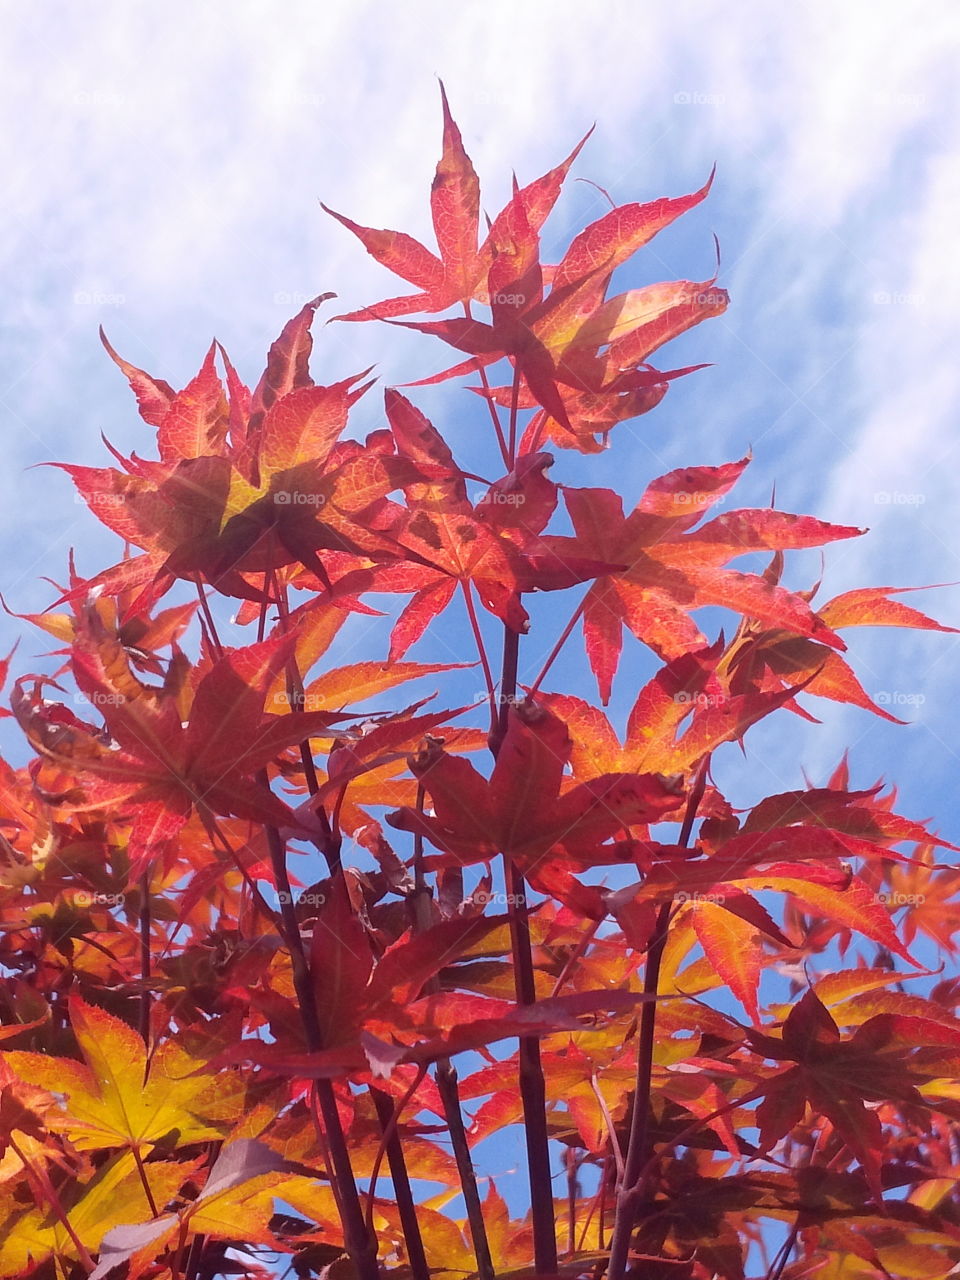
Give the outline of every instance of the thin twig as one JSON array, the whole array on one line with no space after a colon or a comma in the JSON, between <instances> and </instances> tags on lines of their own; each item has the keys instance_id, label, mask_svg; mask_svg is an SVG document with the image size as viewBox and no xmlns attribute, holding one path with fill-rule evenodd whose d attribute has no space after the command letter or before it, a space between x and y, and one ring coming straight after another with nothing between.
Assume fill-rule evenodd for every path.
<instances>
[{"instance_id":1,"label":"thin twig","mask_svg":"<svg viewBox=\"0 0 960 1280\"><path fill-rule=\"evenodd\" d=\"M633 1110L623 1174L619 1183L607 1280L624 1280L631 1241L636 1221L641 1174L648 1158L650 1106L657 1000L648 1000L641 1009L638 1048L637 1071ZM660 970L666 942L673 901L672 896L659 910L645 965L644 994L656 996L658 990ZM707 760L698 769L689 794L678 842L679 847L688 847L697 811L706 786Z\"/></svg>"},{"instance_id":2,"label":"thin twig","mask_svg":"<svg viewBox=\"0 0 960 1280\"><path fill-rule=\"evenodd\" d=\"M47 1200L53 1213L65 1229L77 1251L79 1260L89 1275L95 1268L96 1264L70 1222L66 1211L45 1170L36 1168L21 1149L11 1133L7 1139L10 1148L20 1160L29 1179L35 1183L38 1191L38 1198Z\"/></svg>"},{"instance_id":3,"label":"thin twig","mask_svg":"<svg viewBox=\"0 0 960 1280\"><path fill-rule=\"evenodd\" d=\"M531 697L538 691L543 680L561 651L582 613L586 602L587 595L585 594L555 644L541 670L530 689Z\"/></svg>"},{"instance_id":4,"label":"thin twig","mask_svg":"<svg viewBox=\"0 0 960 1280\"><path fill-rule=\"evenodd\" d=\"M478 358L476 365L486 401L488 406L500 451L506 468L509 472L512 465L500 422L486 370L482 363ZM467 319L473 319L470 301L466 300L463 305Z\"/></svg>"},{"instance_id":5,"label":"thin twig","mask_svg":"<svg viewBox=\"0 0 960 1280\"><path fill-rule=\"evenodd\" d=\"M461 580L460 584L464 598L466 609L476 645L490 704L491 724L491 735L495 730L497 715L496 692L487 652L472 596L472 589L469 580Z\"/></svg>"},{"instance_id":6,"label":"thin twig","mask_svg":"<svg viewBox=\"0 0 960 1280\"><path fill-rule=\"evenodd\" d=\"M159 1217L159 1210L148 1181L143 1161L139 1149L138 1145L134 1144L131 1149L138 1172L139 1177L151 1212L154 1218Z\"/></svg>"},{"instance_id":7,"label":"thin twig","mask_svg":"<svg viewBox=\"0 0 960 1280\"><path fill-rule=\"evenodd\" d=\"M519 404L520 376L519 367L514 364L509 423L509 439L508 448L509 454L508 469L512 470L516 463L517 429L518 410Z\"/></svg>"},{"instance_id":8,"label":"thin twig","mask_svg":"<svg viewBox=\"0 0 960 1280\"><path fill-rule=\"evenodd\" d=\"M387 1095L371 1086L370 1094L383 1130L385 1146L408 1258L415 1280L429 1280L429 1271L402 1144L397 1133L392 1102ZM322 804L315 805L315 813L323 825L323 837L320 843L332 878L342 877L341 844L336 816L332 825ZM305 705L305 692L302 678L295 655L288 661L286 672L288 700L293 710L302 710ZM313 797L319 793L319 782L309 742L305 740L299 745L308 790ZM282 631L289 630L290 618L285 586L279 583L275 570L271 568L270 575ZM287 882L284 904L290 911L298 939L299 929ZM365 1226L368 1237L374 1239L368 1220Z\"/></svg>"},{"instance_id":9,"label":"thin twig","mask_svg":"<svg viewBox=\"0 0 960 1280\"><path fill-rule=\"evenodd\" d=\"M567 1175L568 1210L567 1241L567 1252L571 1257L575 1253L576 1243L576 1213L579 1191L578 1176L579 1164L572 1148L567 1148L564 1155Z\"/></svg>"},{"instance_id":10,"label":"thin twig","mask_svg":"<svg viewBox=\"0 0 960 1280\"><path fill-rule=\"evenodd\" d=\"M449 1058L440 1058L435 1065L435 1081L441 1098L454 1156L457 1165L477 1267L477 1280L496 1280L476 1177L463 1118L457 1072ZM414 834L414 858L413 930L420 933L428 927L430 899L423 866L423 836L421 830ZM421 783L417 791L417 812L423 812L425 792ZM439 980L434 976L425 987L427 993L439 992Z\"/></svg>"},{"instance_id":11,"label":"thin twig","mask_svg":"<svg viewBox=\"0 0 960 1280\"><path fill-rule=\"evenodd\" d=\"M541 1058L539 1037L522 1036L519 1043L518 1067L529 1177L536 1274L556 1274L558 1261L546 1104L546 1087ZM521 873L504 854L504 876L507 896L517 1004L533 1005L536 995L526 885ZM495 758L499 753L508 727L510 707L516 696L519 655L519 634L505 626L499 712L489 744Z\"/></svg>"},{"instance_id":12,"label":"thin twig","mask_svg":"<svg viewBox=\"0 0 960 1280\"><path fill-rule=\"evenodd\" d=\"M224 649L219 637L215 621L206 596L201 575L198 573L195 578L200 605L207 632L211 643L218 655L222 656Z\"/></svg>"},{"instance_id":13,"label":"thin twig","mask_svg":"<svg viewBox=\"0 0 960 1280\"><path fill-rule=\"evenodd\" d=\"M411 1273L415 1280L430 1280L431 1271L427 1261L417 1215L417 1207L413 1195L401 1142L397 1129L400 1113L420 1083L425 1073L424 1067L405 1096L395 1106L388 1094L371 1086L370 1092L382 1130L381 1150L386 1152ZM381 1156L378 1152L377 1162L371 1179L368 1206L368 1228L372 1236L372 1218L374 1202L374 1181Z\"/></svg>"},{"instance_id":14,"label":"thin twig","mask_svg":"<svg viewBox=\"0 0 960 1280\"><path fill-rule=\"evenodd\" d=\"M150 1058L149 1049L151 1013L151 994L149 986L152 965L151 940L150 875L146 870L140 875L140 901L139 912L140 966L141 988L139 1018L139 1030L147 1051L147 1062Z\"/></svg>"},{"instance_id":15,"label":"thin twig","mask_svg":"<svg viewBox=\"0 0 960 1280\"><path fill-rule=\"evenodd\" d=\"M766 1280L780 1280L791 1253L796 1243L799 1232L800 1215L798 1215L786 1239L777 1254L768 1275Z\"/></svg>"},{"instance_id":16,"label":"thin twig","mask_svg":"<svg viewBox=\"0 0 960 1280\"><path fill-rule=\"evenodd\" d=\"M336 1181L346 1249L354 1264L359 1280L378 1280L377 1244L366 1227L355 1176L331 1080L319 1078L314 1087L330 1152L331 1164ZM319 1052L324 1046L315 993L294 904L287 870L284 844L276 828L266 825L265 830L280 907L284 938L291 960L293 982L308 1051ZM267 778L262 774L259 781L266 786Z\"/></svg>"},{"instance_id":17,"label":"thin twig","mask_svg":"<svg viewBox=\"0 0 960 1280\"><path fill-rule=\"evenodd\" d=\"M319 843L331 876L335 878L342 871L341 852L341 842L337 829L332 825L322 804L316 803L314 812L321 826L322 836ZM288 704L293 712L305 711L306 695L302 677L294 654L288 662L285 670ZM309 795L318 796L320 784L309 741L304 739L299 745L299 752ZM290 615L285 586L281 587L275 570L271 568L269 576L277 606L281 630L288 633L290 625Z\"/></svg>"}]
</instances>

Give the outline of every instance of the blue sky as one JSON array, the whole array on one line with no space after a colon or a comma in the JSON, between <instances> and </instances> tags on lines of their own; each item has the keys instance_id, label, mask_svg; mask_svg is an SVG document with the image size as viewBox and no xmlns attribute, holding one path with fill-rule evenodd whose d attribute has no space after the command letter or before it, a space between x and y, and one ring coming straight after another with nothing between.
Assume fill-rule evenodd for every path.
<instances>
[{"instance_id":1,"label":"blue sky","mask_svg":"<svg viewBox=\"0 0 960 1280\"><path fill-rule=\"evenodd\" d=\"M123 449L147 447L125 386L96 341L99 322L124 355L180 386L194 373L214 333L249 380L256 379L268 342L305 299L330 288L352 306L391 293L392 281L319 206L320 198L364 222L430 235L426 194L440 144L436 76L442 76L493 211L507 195L512 167L527 179L556 161L595 119L598 127L575 169L624 201L693 190L716 161L719 175L710 200L655 242L636 268L636 280L709 275L718 234L731 310L671 347L670 362L711 360L715 367L674 387L660 410L620 429L613 456L589 461L567 454L554 474L570 483L620 483L629 501L652 475L677 465L755 455L737 501L765 503L775 482L780 506L871 528L869 537L828 551L826 589L960 580L955 522L958 381L954 328L960 289L957 52L960 16L947 0L898 7L810 2L787 9L760 3L528 3L286 4L282 15L254 0L200 10L174 1L162 11L108 0L94 7L7 3L0 154L5 180L0 411L7 460L0 476L1 591L14 609L40 608L51 598L41 576L62 577L69 545L92 572L113 550L61 475L24 469L42 460L105 461L100 430ZM868 691L911 696L917 724L900 731L859 712L837 712L819 732L784 719L757 732L758 755L792 783L799 763L820 774L848 741L868 774L897 772L913 808L942 815L955 774L956 640L945 636L865 630L854 638L858 667ZM436 369L443 353L418 337L375 325L319 328L315 376L337 378L374 361L385 384ZM572 182L545 237L545 254L604 206L593 188ZM932 611L960 625L956 590L924 596ZM379 424L380 401L374 392L357 415L358 432Z\"/></svg>"},{"instance_id":2,"label":"blue sky","mask_svg":"<svg viewBox=\"0 0 960 1280\"><path fill-rule=\"evenodd\" d=\"M960 120L957 67L960 12L950 0L880 5L866 0L726 4L703 0L524 0L286 3L245 0L202 8L174 0L158 9L125 0L87 6L7 0L1 85L3 202L0 398L0 591L14 610L40 609L52 598L43 576L62 580L70 545L89 573L107 563L115 548L57 472L26 469L49 459L105 465L101 430L121 449L148 452L149 440L124 383L96 340L100 322L121 354L180 387L193 375L215 334L248 381L256 381L266 348L287 318L319 291L336 290L346 309L396 292L392 281L319 206L320 199L367 225L396 227L430 239L427 193L439 150L438 76L442 76L492 212L507 198L512 168L527 180L556 162L595 120L598 127L573 172L605 186L618 202L693 191L716 162L719 173L710 200L653 243L627 282L711 275L717 234L732 308L669 348L669 365L710 360L713 367L676 385L655 413L617 429L611 456L563 455L553 475L571 484L616 484L631 503L651 477L683 463L717 463L755 453L735 505L777 505L872 529L865 539L828 548L824 595L855 586L960 582L957 316L960 293ZM740 801L802 783L802 767L819 782L848 744L858 784L884 775L901 783L902 809L960 838L957 636L876 630L854 634L851 649L863 684L915 722L901 729L854 710L826 709L822 729L782 714L748 738L752 771L745 775L734 753L717 767ZM435 370L446 353L426 340L378 325L317 327L314 376L329 382L375 362L386 385ZM482 420L471 397L448 388L421 396L466 459L475 459ZM571 181L544 239L544 257L606 206L594 188ZM464 648L465 632L454 618L410 656L438 659ZM622 712L650 664L629 641L615 705ZM960 588L913 597L911 602L960 627ZM535 670L563 620L550 612L526 659ZM380 398L373 392L357 411L357 433L380 426ZM46 647L40 634L24 634L19 669ZM583 679L576 640L556 676ZM817 578L819 559L797 559L796 583ZM3 650L26 628L5 619ZM350 632L354 660L366 633Z\"/></svg>"}]
</instances>

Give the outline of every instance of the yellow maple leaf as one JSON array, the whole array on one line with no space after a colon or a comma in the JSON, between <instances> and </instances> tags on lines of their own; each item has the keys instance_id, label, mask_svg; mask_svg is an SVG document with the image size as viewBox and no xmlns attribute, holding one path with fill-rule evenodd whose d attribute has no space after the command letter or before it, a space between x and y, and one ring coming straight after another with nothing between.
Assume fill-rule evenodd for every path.
<instances>
[{"instance_id":1,"label":"yellow maple leaf","mask_svg":"<svg viewBox=\"0 0 960 1280\"><path fill-rule=\"evenodd\" d=\"M65 1134L78 1150L126 1147L141 1153L173 1133L179 1146L223 1137L224 1127L215 1122L237 1111L241 1097L224 1090L224 1076L192 1075L198 1064L173 1042L164 1042L152 1057L147 1071L147 1049L141 1037L123 1021L74 997L70 1002L70 1022L86 1063L15 1050L2 1056L7 1065L22 1079L64 1098L63 1109L53 1109L45 1116L48 1129Z\"/></svg>"}]
</instances>

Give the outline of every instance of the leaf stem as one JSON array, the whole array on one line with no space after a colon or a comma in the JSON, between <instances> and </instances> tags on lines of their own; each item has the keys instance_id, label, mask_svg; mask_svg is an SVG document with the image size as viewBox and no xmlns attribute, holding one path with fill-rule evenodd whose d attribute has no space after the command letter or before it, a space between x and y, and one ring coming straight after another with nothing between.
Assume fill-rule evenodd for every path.
<instances>
[{"instance_id":1,"label":"leaf stem","mask_svg":"<svg viewBox=\"0 0 960 1280\"><path fill-rule=\"evenodd\" d=\"M484 393L484 398L488 406L498 443L505 467L509 471L512 465L506 442L495 404L485 367L479 359L475 362ZM465 315L469 320L473 318L470 301L466 300L463 304Z\"/></svg>"},{"instance_id":2,"label":"leaf stem","mask_svg":"<svg viewBox=\"0 0 960 1280\"><path fill-rule=\"evenodd\" d=\"M133 1145L131 1149L148 1205L154 1218L159 1217L159 1211L147 1178L145 1169L138 1145Z\"/></svg>"},{"instance_id":3,"label":"leaf stem","mask_svg":"<svg viewBox=\"0 0 960 1280\"><path fill-rule=\"evenodd\" d=\"M417 1208L410 1183L401 1142L397 1127L401 1110L419 1084L425 1072L424 1068L404 1098L395 1105L388 1094L371 1086L370 1092L383 1134L381 1146L386 1152L407 1252L407 1260L414 1280L430 1280L430 1268L427 1261L417 1215ZM375 1182L371 1178L367 1224L371 1235Z\"/></svg>"},{"instance_id":4,"label":"leaf stem","mask_svg":"<svg viewBox=\"0 0 960 1280\"><path fill-rule=\"evenodd\" d=\"M147 1051L147 1063L150 1059L149 1047L151 1012L151 996L149 985L152 964L151 935L150 876L146 870L140 875L140 900L138 920L139 928L141 989L139 1019L139 1030Z\"/></svg>"},{"instance_id":5,"label":"leaf stem","mask_svg":"<svg viewBox=\"0 0 960 1280\"><path fill-rule=\"evenodd\" d=\"M223 646L220 640L215 621L206 596L201 575L197 573L195 577L200 606L208 635L211 644L219 656L223 655Z\"/></svg>"},{"instance_id":6,"label":"leaf stem","mask_svg":"<svg viewBox=\"0 0 960 1280\"><path fill-rule=\"evenodd\" d=\"M336 877L342 871L341 852L341 841L338 833L331 824L324 806L318 803L314 812L322 828L321 849L331 877ZM288 704L294 712L304 711L306 704L306 694L301 674L294 654L286 666L286 677ZM308 738L299 744L299 752L309 794L315 797L319 791L319 780ZM281 587L275 570L271 568L270 575L282 630L288 633L290 626L290 618L285 586Z\"/></svg>"},{"instance_id":7,"label":"leaf stem","mask_svg":"<svg viewBox=\"0 0 960 1280\"><path fill-rule=\"evenodd\" d=\"M345 1247L356 1269L358 1280L378 1280L377 1244L366 1227L356 1181L332 1082L326 1078L315 1082L314 1090L321 1114L337 1187L337 1197L343 1227ZM279 898L284 937L291 959L293 981L308 1051L317 1052L323 1048L323 1039L312 980L293 901L287 869L284 844L276 828L266 825L265 830L275 882ZM266 784L265 770L259 780Z\"/></svg>"},{"instance_id":8,"label":"leaf stem","mask_svg":"<svg viewBox=\"0 0 960 1280\"><path fill-rule=\"evenodd\" d=\"M585 594L560 635L530 690L531 697L538 691L542 682L567 641L582 613L585 606L587 595Z\"/></svg>"},{"instance_id":9,"label":"leaf stem","mask_svg":"<svg viewBox=\"0 0 960 1280\"><path fill-rule=\"evenodd\" d=\"M188 1250L184 1273L184 1280L195 1280L198 1275L206 1242L206 1236L201 1233L195 1233Z\"/></svg>"},{"instance_id":10,"label":"leaf stem","mask_svg":"<svg viewBox=\"0 0 960 1280\"><path fill-rule=\"evenodd\" d=\"M67 1233L77 1251L78 1258L89 1275L95 1268L96 1264L70 1222L61 1200L47 1174L44 1170L36 1168L22 1150L11 1133L8 1138L9 1146L20 1160L31 1181L35 1182L41 1197L47 1200L53 1212Z\"/></svg>"},{"instance_id":11,"label":"leaf stem","mask_svg":"<svg viewBox=\"0 0 960 1280\"><path fill-rule=\"evenodd\" d=\"M409 1261L415 1280L429 1280L429 1272L402 1144L397 1133L392 1102L388 1095L370 1085L370 1094L383 1130L385 1146ZM317 804L315 812L323 827L323 837L320 843L331 877L342 877L341 844L336 811L332 825L323 805ZM294 654L288 663L286 672L288 701L293 711L303 711L306 697L301 673ZM319 781L309 741L305 740L299 746L308 790L313 797L319 793ZM290 622L286 588L279 583L275 570L270 569L281 629L288 633ZM299 928L287 884L284 904L289 906L298 940ZM365 1232L372 1238L369 1222L365 1222ZM344 798L342 789L337 809Z\"/></svg>"},{"instance_id":12,"label":"leaf stem","mask_svg":"<svg viewBox=\"0 0 960 1280\"><path fill-rule=\"evenodd\" d=\"M477 1280L496 1280L476 1177L463 1118L457 1072L449 1058L439 1058L435 1066L435 1081L441 1098L461 1185L477 1267ZM414 857L413 932L421 932L429 926L429 896L423 868L423 834L418 830L414 835ZM419 784L416 805L418 812L422 812L425 799L424 786ZM439 991L439 980L434 976L426 986L428 992Z\"/></svg>"},{"instance_id":13,"label":"leaf stem","mask_svg":"<svg viewBox=\"0 0 960 1280\"><path fill-rule=\"evenodd\" d=\"M491 720L491 735L495 730L497 716L496 705L496 692L488 657L472 596L472 589L469 580L460 579L460 584L464 597L467 612L477 649L490 702Z\"/></svg>"},{"instance_id":14,"label":"leaf stem","mask_svg":"<svg viewBox=\"0 0 960 1280\"><path fill-rule=\"evenodd\" d=\"M766 1280L780 1280L780 1279L795 1245L799 1233L800 1219L799 1213L787 1237L784 1241L773 1262Z\"/></svg>"},{"instance_id":15,"label":"leaf stem","mask_svg":"<svg viewBox=\"0 0 960 1280\"><path fill-rule=\"evenodd\" d=\"M519 367L514 365L509 422L509 441L508 446L509 454L508 469L512 470L516 463L517 431L517 425L519 401L520 377Z\"/></svg>"},{"instance_id":16,"label":"leaf stem","mask_svg":"<svg viewBox=\"0 0 960 1280\"><path fill-rule=\"evenodd\" d=\"M649 1157L652 1071L655 1040L657 1000L644 1002L640 1018L637 1070L633 1110L623 1173L619 1183L607 1280L624 1280L630 1245L639 1208L638 1197L643 1169ZM656 996L673 901L673 896L661 905L647 955L643 989L645 994ZM705 791L708 757L697 770L689 795L678 841L680 847L688 847L697 811Z\"/></svg>"},{"instance_id":17,"label":"leaf stem","mask_svg":"<svg viewBox=\"0 0 960 1280\"><path fill-rule=\"evenodd\" d=\"M536 1274L556 1275L558 1259L546 1106L546 1088L541 1059L539 1037L520 1037L518 1063L530 1188ZM536 1001L536 991L526 887L523 875L504 854L504 874L507 896L517 1004L528 1005ZM516 698L520 634L505 626L498 714L489 742L491 752L497 758L506 733L510 708Z\"/></svg>"}]
</instances>

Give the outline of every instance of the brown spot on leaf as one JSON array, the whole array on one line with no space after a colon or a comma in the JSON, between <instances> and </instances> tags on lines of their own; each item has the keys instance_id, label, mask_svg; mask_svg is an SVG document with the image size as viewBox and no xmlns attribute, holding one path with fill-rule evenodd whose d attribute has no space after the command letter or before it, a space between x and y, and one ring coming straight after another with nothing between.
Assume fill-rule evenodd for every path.
<instances>
[{"instance_id":1,"label":"brown spot on leaf","mask_svg":"<svg viewBox=\"0 0 960 1280\"><path fill-rule=\"evenodd\" d=\"M442 541L437 526L425 511L419 511L408 525L409 531L433 548L438 550L442 548Z\"/></svg>"}]
</instances>

